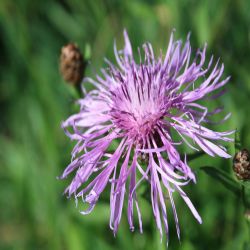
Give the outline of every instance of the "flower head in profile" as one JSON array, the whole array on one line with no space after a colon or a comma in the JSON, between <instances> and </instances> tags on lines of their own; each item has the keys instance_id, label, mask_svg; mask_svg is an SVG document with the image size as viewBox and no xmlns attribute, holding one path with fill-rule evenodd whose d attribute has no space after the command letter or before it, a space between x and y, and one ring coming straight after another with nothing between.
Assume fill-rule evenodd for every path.
<instances>
[{"instance_id":1,"label":"flower head in profile","mask_svg":"<svg viewBox=\"0 0 250 250\"><path fill-rule=\"evenodd\" d=\"M194 150L202 150L210 156L231 157L219 143L223 141L233 141L228 137L233 131L223 132L217 132L204 126L212 122L210 117L220 112L220 108L211 111L197 101L217 98L224 93L220 89L228 82L229 78L221 79L224 67L217 62L213 63L213 56L207 64L205 60L206 46L201 50L197 50L195 58L191 59L191 49L189 35L184 45L181 40L175 41L172 32L166 54L156 57L150 43L143 44L143 53L139 52L139 63L134 60L132 48L127 34L124 30L125 45L123 50L119 51L114 47L117 65L113 64L107 60L107 68L101 70L101 75L96 75L95 79L86 78L85 82L91 83L95 88L87 93L83 87L84 97L78 101L80 108L79 113L70 116L62 125L70 139L75 140L76 144L72 152L72 161L62 174L61 178L66 178L71 172L75 172L74 178L65 191L68 195L82 198L83 202L88 203L88 208L80 213L87 214L92 211L105 188L110 184L110 227L116 234L121 219L124 203L127 203L127 216L130 229L134 231L134 213L138 214L140 232L142 232L142 220L139 203L137 197L137 188L143 180L150 185L150 194L153 214L158 228L162 236L164 230L168 235L168 224L166 204L170 203L172 208L178 237L180 237L179 222L173 196L174 192L178 193L187 205L198 222L202 222L201 218L183 189L190 181L196 182L194 174L188 165L186 157L181 156L177 150L179 144L186 144ZM173 141L173 133L179 135L179 141ZM119 144L116 148L111 146L114 141Z\"/></svg>"}]
</instances>

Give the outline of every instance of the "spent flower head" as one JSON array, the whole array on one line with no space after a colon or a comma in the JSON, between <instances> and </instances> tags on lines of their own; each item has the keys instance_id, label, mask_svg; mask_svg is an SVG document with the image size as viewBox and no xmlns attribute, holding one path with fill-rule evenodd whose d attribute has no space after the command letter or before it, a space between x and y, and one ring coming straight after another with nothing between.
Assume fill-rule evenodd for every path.
<instances>
[{"instance_id":1,"label":"spent flower head","mask_svg":"<svg viewBox=\"0 0 250 250\"><path fill-rule=\"evenodd\" d=\"M166 203L170 203L173 211L178 237L180 237L179 223L173 196L174 192L179 193L199 223L203 221L183 189L190 181L195 182L195 175L187 164L186 156L182 158L177 150L178 145L183 143L195 150L202 150L210 156L231 157L219 143L219 141L233 141L228 136L234 131L218 132L205 127L207 123L212 123L211 117L220 112L220 108L211 111L196 101L208 99L212 100L222 95L225 91L216 91L224 86L228 82L229 78L221 80L224 66L219 64L219 60L213 64L213 56L206 66L205 61L206 45L202 50L198 50L195 57L191 60L191 48L188 34L187 41L183 44L181 40L175 41L172 32L167 51L165 55L155 56L151 44L147 43L143 45L143 56L138 49L140 60L135 62L129 38L124 30L125 48L119 52L114 45L114 50L117 66L106 60L108 67L101 70L101 75L96 75L95 79L85 78L85 82L90 83L96 88L87 93L83 86L84 98L78 100L80 107L79 113L70 116L62 125L70 139L77 142L72 152L72 161L62 174L61 178L66 178L71 172L75 171L75 175L71 183L64 192L70 196L81 197L84 202L89 204L88 210L80 212L86 215L93 210L101 194L107 185L110 185L110 227L116 234L121 219L124 202L127 202L127 216L130 229L134 231L134 210L138 215L140 232L142 232L142 219L137 194L137 188L142 181L147 181L150 186L150 194L153 213L157 226L162 236L164 228L168 235L168 224ZM179 135L179 141L174 141L172 137L173 130ZM113 140L119 142L118 146L111 152Z\"/></svg>"}]
</instances>

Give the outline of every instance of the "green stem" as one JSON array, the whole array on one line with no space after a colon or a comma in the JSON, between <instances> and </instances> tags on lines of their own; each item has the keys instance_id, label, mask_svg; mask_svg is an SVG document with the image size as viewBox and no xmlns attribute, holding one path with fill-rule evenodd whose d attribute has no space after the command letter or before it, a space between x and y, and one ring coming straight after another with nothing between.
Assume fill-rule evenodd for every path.
<instances>
[{"instance_id":1,"label":"green stem","mask_svg":"<svg viewBox=\"0 0 250 250\"><path fill-rule=\"evenodd\" d=\"M245 214L245 218L248 229L248 245L250 248L250 210L248 209L246 209Z\"/></svg>"},{"instance_id":2,"label":"green stem","mask_svg":"<svg viewBox=\"0 0 250 250\"><path fill-rule=\"evenodd\" d=\"M245 189L247 189L243 184L242 186L242 199L245 210L245 219L248 229L248 239L244 245L244 250L250 250L250 213L249 202L249 198L247 197L248 193L247 191L250 191Z\"/></svg>"}]
</instances>

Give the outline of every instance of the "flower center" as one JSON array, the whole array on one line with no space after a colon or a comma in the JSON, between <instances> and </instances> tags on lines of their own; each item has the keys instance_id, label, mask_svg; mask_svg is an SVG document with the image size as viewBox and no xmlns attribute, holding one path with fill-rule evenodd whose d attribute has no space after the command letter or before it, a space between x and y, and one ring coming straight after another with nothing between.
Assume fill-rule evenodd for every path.
<instances>
[{"instance_id":1,"label":"flower center","mask_svg":"<svg viewBox=\"0 0 250 250\"><path fill-rule=\"evenodd\" d=\"M146 138L149 134L153 134L157 124L163 115L159 114L154 114L150 113L138 116L134 113L121 110L118 109L114 110L113 108L112 112L113 122L117 127L122 129L123 131L127 133L129 137L138 139L141 141L144 137L146 140Z\"/></svg>"},{"instance_id":2,"label":"flower center","mask_svg":"<svg viewBox=\"0 0 250 250\"><path fill-rule=\"evenodd\" d=\"M163 113L159 108L156 112L156 108L151 102L151 106L146 105L143 107L140 106L137 108L130 104L130 107L122 105L112 108L111 113L113 123L119 128L123 130L129 137L134 139L140 142L145 139L146 139L148 135L153 134L157 125L163 116Z\"/></svg>"}]
</instances>

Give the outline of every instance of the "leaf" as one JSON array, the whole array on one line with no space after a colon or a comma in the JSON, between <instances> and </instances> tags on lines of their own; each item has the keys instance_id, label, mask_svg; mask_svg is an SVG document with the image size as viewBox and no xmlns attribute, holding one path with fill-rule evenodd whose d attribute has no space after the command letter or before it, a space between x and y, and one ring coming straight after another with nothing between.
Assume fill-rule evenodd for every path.
<instances>
[{"instance_id":1,"label":"leaf","mask_svg":"<svg viewBox=\"0 0 250 250\"><path fill-rule=\"evenodd\" d=\"M220 182L222 184L229 190L235 194L236 196L240 197L242 188L240 183L229 175L228 173L224 171L211 166L204 166L200 168L200 169L204 171L204 172Z\"/></svg>"},{"instance_id":2,"label":"leaf","mask_svg":"<svg viewBox=\"0 0 250 250\"><path fill-rule=\"evenodd\" d=\"M190 154L187 154L187 157L188 161L195 160L195 159L200 157L204 155L205 153L202 151L198 151L198 152Z\"/></svg>"}]
</instances>

